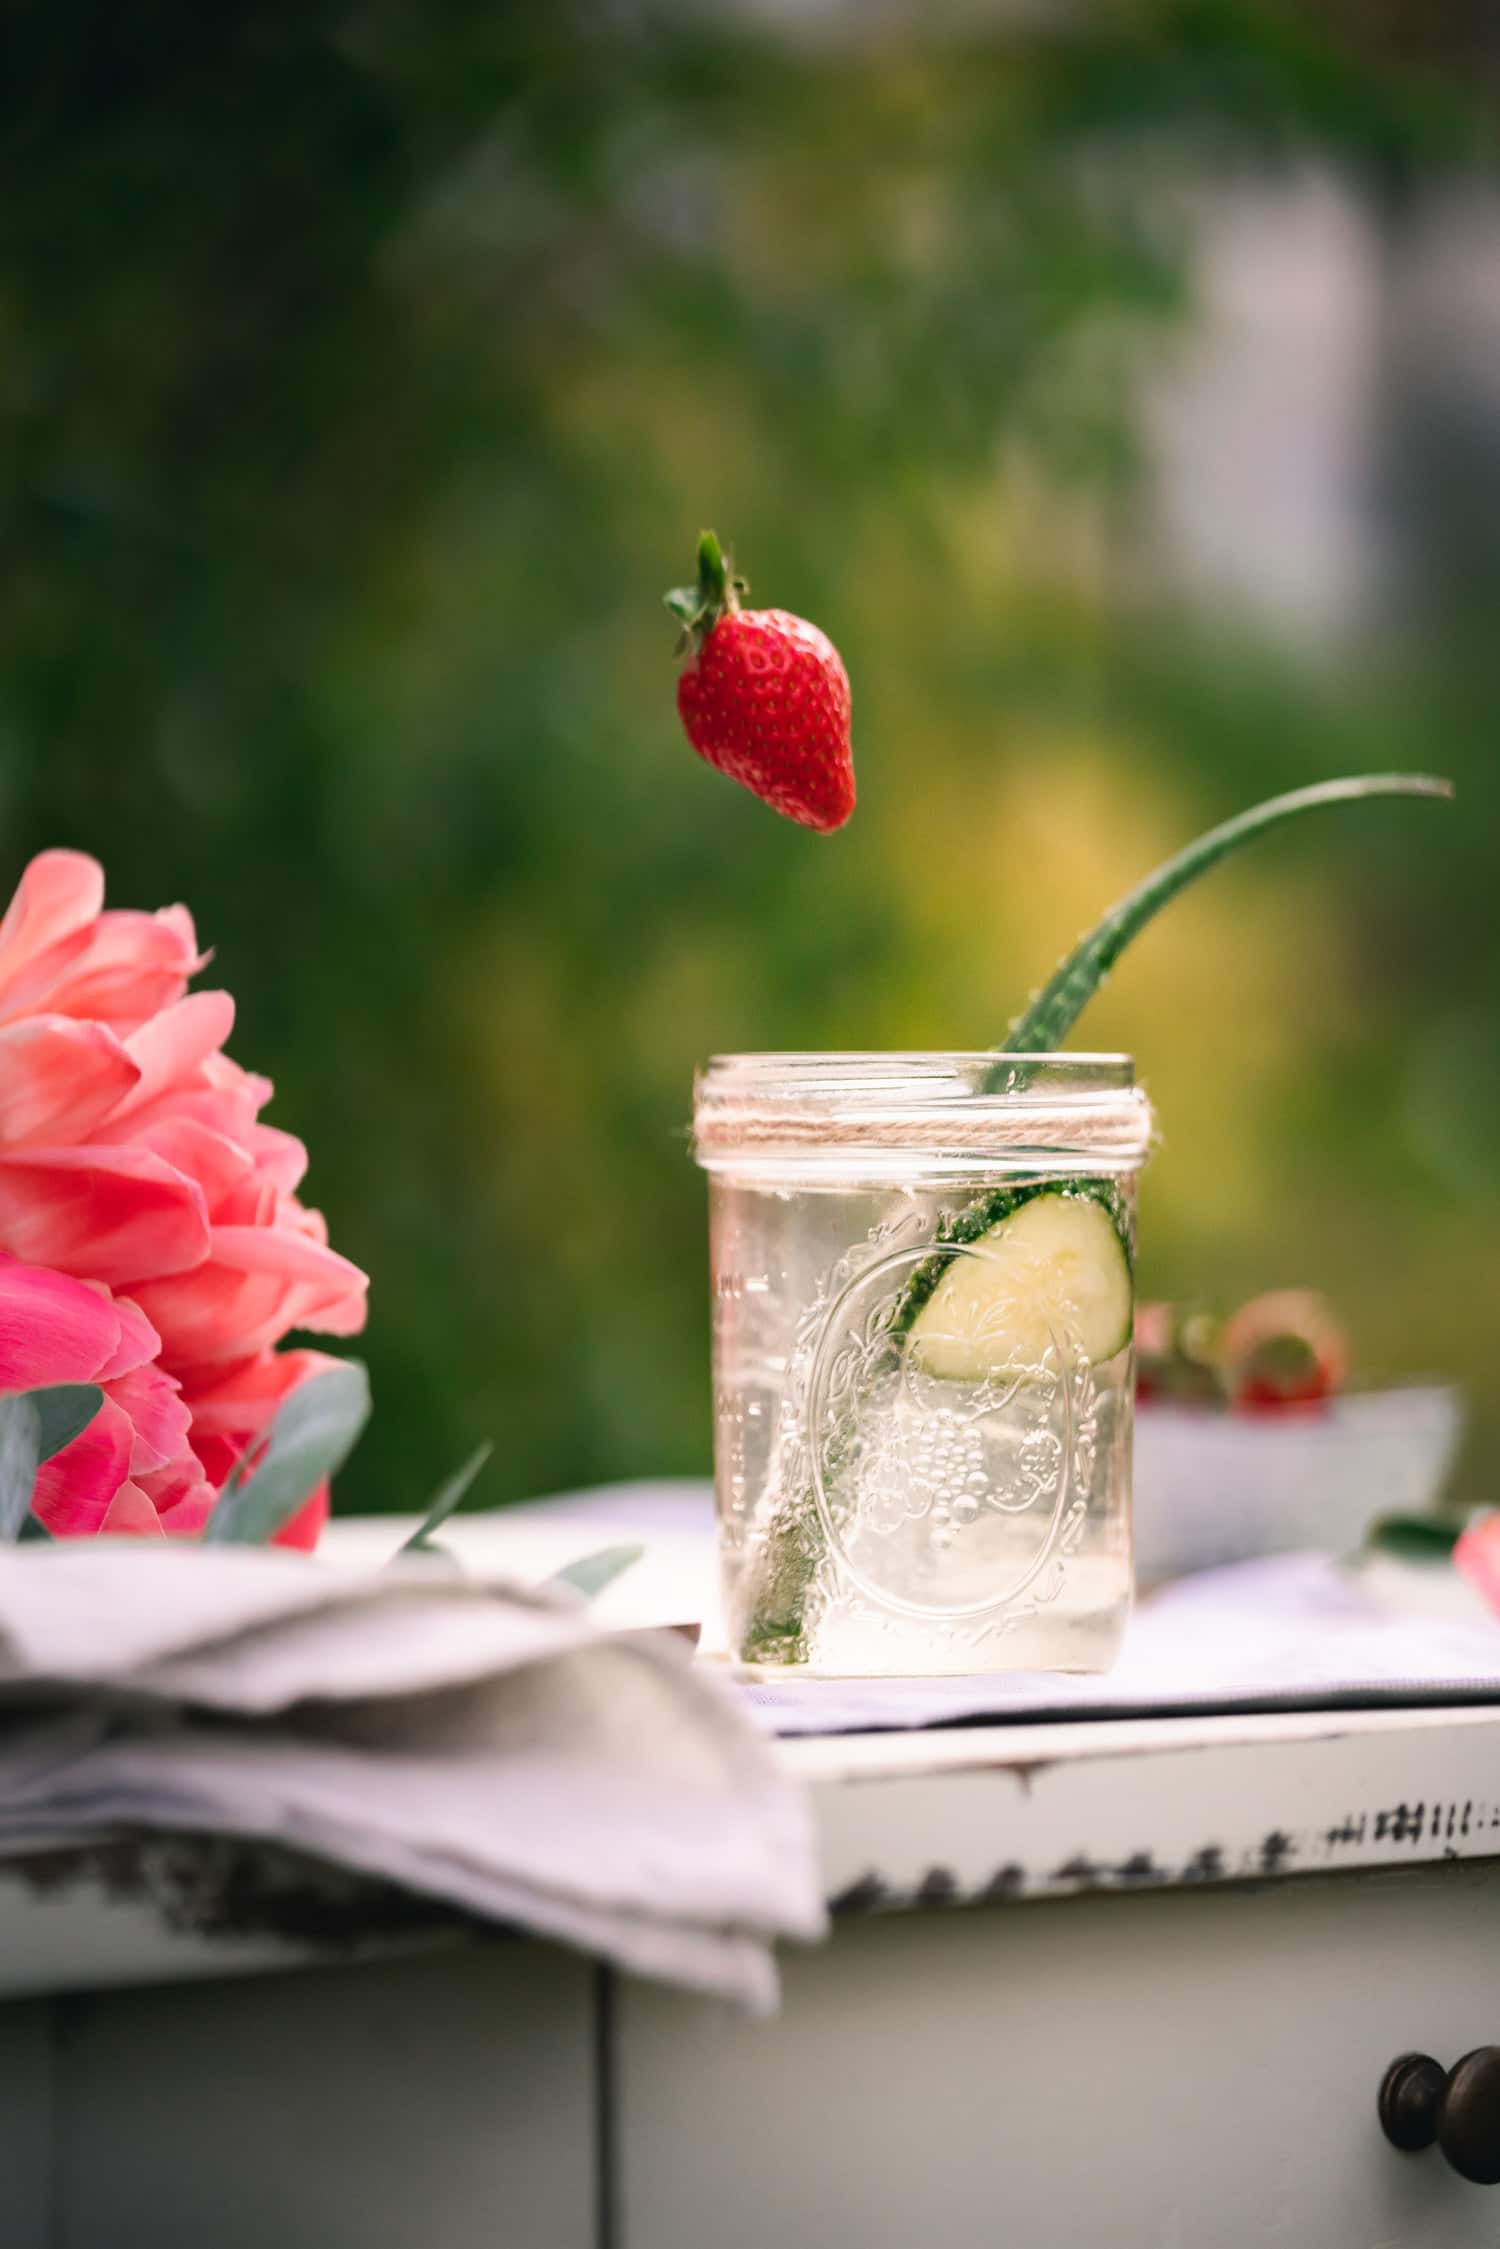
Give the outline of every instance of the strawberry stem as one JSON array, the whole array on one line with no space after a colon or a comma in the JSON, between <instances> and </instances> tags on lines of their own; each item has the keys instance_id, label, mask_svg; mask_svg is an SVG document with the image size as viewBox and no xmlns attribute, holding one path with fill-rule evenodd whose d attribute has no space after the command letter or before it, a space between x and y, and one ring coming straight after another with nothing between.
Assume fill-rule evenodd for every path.
<instances>
[{"instance_id":1,"label":"strawberry stem","mask_svg":"<svg viewBox=\"0 0 1500 2249\"><path fill-rule=\"evenodd\" d=\"M701 607L705 611L719 612L737 605L732 586L729 567L718 537L712 530L705 530L700 537L698 552L698 583Z\"/></svg>"},{"instance_id":2,"label":"strawberry stem","mask_svg":"<svg viewBox=\"0 0 1500 2249\"><path fill-rule=\"evenodd\" d=\"M697 585L675 588L664 596L665 605L684 627L679 653L696 652L722 616L735 614L748 587L744 579L734 574L731 561L713 530L706 530L699 536Z\"/></svg>"}]
</instances>

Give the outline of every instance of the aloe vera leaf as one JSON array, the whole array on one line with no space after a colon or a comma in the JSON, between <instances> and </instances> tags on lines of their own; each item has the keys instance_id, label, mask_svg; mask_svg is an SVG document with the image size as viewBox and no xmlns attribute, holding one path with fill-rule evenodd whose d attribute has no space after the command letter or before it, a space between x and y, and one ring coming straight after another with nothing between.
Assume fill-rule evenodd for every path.
<instances>
[{"instance_id":1,"label":"aloe vera leaf","mask_svg":"<svg viewBox=\"0 0 1500 2249\"><path fill-rule=\"evenodd\" d=\"M826 1550L823 1526L810 1490L783 1502L767 1529L764 1544L757 1560L749 1617L740 1637L740 1659L762 1665L796 1665L808 1659L807 1609L814 1582Z\"/></svg>"},{"instance_id":2,"label":"aloe vera leaf","mask_svg":"<svg viewBox=\"0 0 1500 2249\"><path fill-rule=\"evenodd\" d=\"M1118 902L1061 962L1050 979L1012 1026L1004 1050L1007 1055L1056 1052L1082 1010L1107 977L1125 947L1171 899L1210 868L1265 831L1307 811L1377 796L1452 797L1452 783L1438 777L1392 773L1351 777L1318 784L1268 800L1210 830L1155 870Z\"/></svg>"}]
</instances>

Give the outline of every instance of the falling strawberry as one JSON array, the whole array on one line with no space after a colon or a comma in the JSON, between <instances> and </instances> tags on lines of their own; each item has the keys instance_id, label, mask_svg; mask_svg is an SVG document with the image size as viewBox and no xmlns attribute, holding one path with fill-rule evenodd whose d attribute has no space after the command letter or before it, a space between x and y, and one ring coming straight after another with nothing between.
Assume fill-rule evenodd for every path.
<instances>
[{"instance_id":1,"label":"falling strawberry","mask_svg":"<svg viewBox=\"0 0 1500 2249\"><path fill-rule=\"evenodd\" d=\"M787 817L822 833L839 828L854 810L855 790L850 739L851 696L847 674L836 649L820 629L785 611L742 609L745 581L734 576L716 535L705 531L700 540L698 585L668 593L665 603L683 624L687 659L678 682L677 705L690 742L701 757Z\"/></svg>"}]
</instances>

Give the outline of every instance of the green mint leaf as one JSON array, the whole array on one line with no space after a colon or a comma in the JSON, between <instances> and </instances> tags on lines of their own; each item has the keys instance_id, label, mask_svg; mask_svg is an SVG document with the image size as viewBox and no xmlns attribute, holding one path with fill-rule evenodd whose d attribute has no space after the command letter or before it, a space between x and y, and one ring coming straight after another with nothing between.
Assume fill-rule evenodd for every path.
<instances>
[{"instance_id":1,"label":"green mint leaf","mask_svg":"<svg viewBox=\"0 0 1500 2249\"><path fill-rule=\"evenodd\" d=\"M281 1404L253 1470L237 1471L226 1486L202 1534L207 1543L267 1544L323 1481L337 1472L351 1452L370 1414L368 1374L360 1361L345 1361L305 1381Z\"/></svg>"}]
</instances>

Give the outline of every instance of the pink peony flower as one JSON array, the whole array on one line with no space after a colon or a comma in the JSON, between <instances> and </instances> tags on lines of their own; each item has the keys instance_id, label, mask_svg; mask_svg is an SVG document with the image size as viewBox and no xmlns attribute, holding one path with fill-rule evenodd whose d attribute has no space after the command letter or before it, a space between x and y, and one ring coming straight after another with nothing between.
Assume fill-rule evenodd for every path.
<instances>
[{"instance_id":1,"label":"pink peony flower","mask_svg":"<svg viewBox=\"0 0 1500 2249\"><path fill-rule=\"evenodd\" d=\"M86 1430L41 1470L35 1511L56 1534L197 1532L232 1466L263 1434L283 1397L328 1361L315 1351L275 1349L293 1328L349 1336L364 1327L366 1276L328 1247L323 1219L296 1199L307 1158L299 1141L257 1120L273 1089L222 1053L235 1013L227 992L186 992L200 966L191 916L180 905L152 914L103 910L103 873L90 857L54 850L32 860L0 925L0 1392L74 1380L100 1382L106 1400ZM312 1546L328 1510L324 1487L280 1533L282 1542Z\"/></svg>"}]
</instances>

